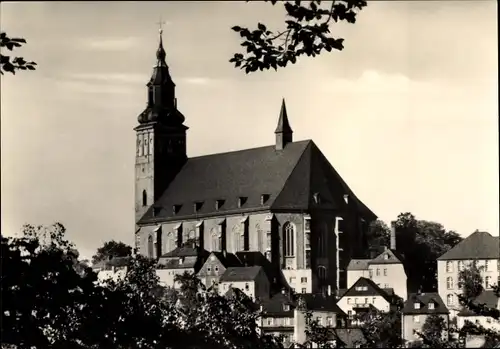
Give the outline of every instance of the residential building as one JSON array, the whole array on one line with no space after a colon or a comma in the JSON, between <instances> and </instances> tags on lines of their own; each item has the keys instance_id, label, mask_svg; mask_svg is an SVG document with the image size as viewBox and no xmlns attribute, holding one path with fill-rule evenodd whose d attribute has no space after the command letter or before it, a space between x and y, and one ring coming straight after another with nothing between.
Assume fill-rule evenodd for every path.
<instances>
[{"instance_id":1,"label":"residential building","mask_svg":"<svg viewBox=\"0 0 500 349\"><path fill-rule=\"evenodd\" d=\"M498 331L500 330L500 320L492 317L481 316L466 308L462 308L462 309L457 315L457 326L459 329L463 327L466 321L482 326L486 328ZM500 298L498 298L493 290L484 290L473 302L478 305L483 304L487 307L500 310Z\"/></svg>"},{"instance_id":2,"label":"residential building","mask_svg":"<svg viewBox=\"0 0 500 349\"><path fill-rule=\"evenodd\" d=\"M294 338L296 343L303 344L306 340L306 319L305 315L307 311L310 311L313 319L317 321L322 326L331 328L344 327L346 324L347 316L343 310L338 305L334 295L326 293L327 294L297 294L294 312Z\"/></svg>"},{"instance_id":3,"label":"residential building","mask_svg":"<svg viewBox=\"0 0 500 349\"><path fill-rule=\"evenodd\" d=\"M434 314L440 316L445 320L446 328L448 328L449 322L449 311L438 293L413 293L409 294L408 298L404 305L402 312L402 337L407 344L420 340L421 338L417 332L422 332L422 327L428 316ZM449 336L447 330L443 333L443 337Z\"/></svg>"},{"instance_id":4,"label":"residential building","mask_svg":"<svg viewBox=\"0 0 500 349\"><path fill-rule=\"evenodd\" d=\"M175 89L160 36L156 65L147 87L147 106L138 117L136 131L135 186L135 246L141 255L157 258L189 243L211 252L235 253L242 251L260 252L269 260L276 272L282 269L286 279L307 280L290 286L300 292L304 283L307 292L325 291L329 285L334 289L345 287L347 262L352 258L361 258L367 246L365 235L369 223L377 218L375 214L357 198L312 140L294 141L286 106L283 100L274 137L274 144L256 148L195 157L188 157L186 117L179 111Z\"/></svg>"},{"instance_id":5,"label":"residential building","mask_svg":"<svg viewBox=\"0 0 500 349\"><path fill-rule=\"evenodd\" d=\"M236 267L243 266L241 262L235 254L224 252L214 251L209 254L207 259L197 274L203 284L207 287L218 284L221 277L228 267Z\"/></svg>"},{"instance_id":6,"label":"residential building","mask_svg":"<svg viewBox=\"0 0 500 349\"><path fill-rule=\"evenodd\" d=\"M396 299L393 289L389 288L383 289L376 284L373 280L367 278L361 277L349 289L341 291L337 304L342 311L347 314L352 323L356 323L355 315L367 312L371 309L376 309L387 313L395 303Z\"/></svg>"},{"instance_id":7,"label":"residential building","mask_svg":"<svg viewBox=\"0 0 500 349\"><path fill-rule=\"evenodd\" d=\"M205 250L197 247L182 246L184 247L178 247L171 251L162 255L158 260L156 272L159 278L159 281L161 285L174 288L178 288L180 286L178 282L175 282L176 275L181 275L185 273L196 274L201 268L208 257L209 253Z\"/></svg>"},{"instance_id":8,"label":"residential building","mask_svg":"<svg viewBox=\"0 0 500 349\"><path fill-rule=\"evenodd\" d=\"M254 266L250 267L231 267L227 268L220 278L219 281L219 292L225 294L230 288L239 289L248 296L255 301L255 300L268 298L270 294L270 284L266 275L262 267L258 266Z\"/></svg>"},{"instance_id":9,"label":"residential building","mask_svg":"<svg viewBox=\"0 0 500 349\"><path fill-rule=\"evenodd\" d=\"M267 299L263 299L260 303L261 307L261 323L260 325L263 333L272 334L277 336L282 335L284 339L283 344L287 347L294 342L295 321L294 314L294 310L296 306L296 301L292 295L285 291L283 291Z\"/></svg>"},{"instance_id":10,"label":"residential building","mask_svg":"<svg viewBox=\"0 0 500 349\"><path fill-rule=\"evenodd\" d=\"M110 257L112 258L98 262L92 266L93 271L97 273L98 281L103 282L109 280L117 281L124 278L128 269L128 265L130 261L130 257Z\"/></svg>"},{"instance_id":11,"label":"residential building","mask_svg":"<svg viewBox=\"0 0 500 349\"><path fill-rule=\"evenodd\" d=\"M391 244L390 249L386 247L371 259L355 259L351 260L347 268L347 288L351 287L360 277L369 278L375 282L380 288L392 288L395 294L405 300L407 297L407 276L404 264L404 260L400 253L396 250L395 228L393 222L391 230Z\"/></svg>"},{"instance_id":12,"label":"residential building","mask_svg":"<svg viewBox=\"0 0 500 349\"><path fill-rule=\"evenodd\" d=\"M495 237L486 232L482 232L476 231L437 259L438 285L438 293L446 303L450 311L450 315L453 319L461 309L457 295L462 292L459 286L459 272L473 263L477 263L477 265L480 269L483 280L483 287L487 290L491 290L493 286L497 284L500 273L500 256L499 237Z\"/></svg>"}]
</instances>

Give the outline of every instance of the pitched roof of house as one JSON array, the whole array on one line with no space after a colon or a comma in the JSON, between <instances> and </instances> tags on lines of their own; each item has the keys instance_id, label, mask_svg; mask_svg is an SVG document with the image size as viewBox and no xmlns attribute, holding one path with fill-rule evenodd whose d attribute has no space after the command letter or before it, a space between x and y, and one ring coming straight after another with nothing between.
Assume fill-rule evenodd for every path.
<instances>
[{"instance_id":1,"label":"pitched roof of house","mask_svg":"<svg viewBox=\"0 0 500 349\"><path fill-rule=\"evenodd\" d=\"M103 269L105 270L110 269L113 267L118 268L128 266L129 262L131 261L131 257L129 256L127 257L113 257L110 259L100 261L93 265L92 264L92 269Z\"/></svg>"},{"instance_id":2,"label":"pitched roof of house","mask_svg":"<svg viewBox=\"0 0 500 349\"><path fill-rule=\"evenodd\" d=\"M360 270L367 270L368 268L369 262L372 260L368 259L352 259L349 263L347 267L347 270L353 271Z\"/></svg>"},{"instance_id":3,"label":"pitched roof of house","mask_svg":"<svg viewBox=\"0 0 500 349\"><path fill-rule=\"evenodd\" d=\"M484 304L486 307L491 308L498 309L499 305L499 298L498 298L493 290L485 290L472 302L477 305ZM456 315L461 316L477 316L477 314L467 308L464 308Z\"/></svg>"},{"instance_id":4,"label":"pitched roof of house","mask_svg":"<svg viewBox=\"0 0 500 349\"><path fill-rule=\"evenodd\" d=\"M402 313L406 315L411 314L419 315L422 314L449 314L449 310L444 303L438 293L433 292L429 293L410 293L407 300L404 304L402 311ZM434 309L430 309L428 305L432 302L434 305ZM415 309L415 304L419 303L420 305L419 309Z\"/></svg>"},{"instance_id":5,"label":"pitched roof of house","mask_svg":"<svg viewBox=\"0 0 500 349\"><path fill-rule=\"evenodd\" d=\"M221 282L235 282L254 281L259 273L263 268L259 266L252 266L250 267L228 267L225 271L221 276L219 280Z\"/></svg>"},{"instance_id":6,"label":"pitched roof of house","mask_svg":"<svg viewBox=\"0 0 500 349\"><path fill-rule=\"evenodd\" d=\"M380 296L381 296L389 302L392 302L394 294L390 288L386 290L379 287L375 282L368 278L360 277L351 287L340 296L341 298L346 297ZM363 287L363 290L360 290L359 287Z\"/></svg>"},{"instance_id":7,"label":"pitched roof of house","mask_svg":"<svg viewBox=\"0 0 500 349\"><path fill-rule=\"evenodd\" d=\"M277 151L274 145L224 153L189 158L160 198L153 204L139 221L138 224L146 224L154 222L177 221L238 213L286 209L307 210L316 207L335 209L341 209L347 205L343 198L346 193L352 198L349 203L368 219L377 218L355 195L317 147L311 140L288 143L283 150ZM313 195L316 191L321 197L321 202L317 205L313 199ZM270 196L265 203L261 205L261 197L264 193ZM216 211L215 200L224 200L223 204ZM194 202L202 202L201 206L195 214L194 210ZM238 197L243 197L247 200L238 208ZM172 208L175 205L181 205L175 215Z\"/></svg>"},{"instance_id":8,"label":"pitched roof of house","mask_svg":"<svg viewBox=\"0 0 500 349\"><path fill-rule=\"evenodd\" d=\"M339 340L343 343L346 348L354 348L360 345L367 344L368 340L363 332L361 328L334 328L334 334L337 338Z\"/></svg>"},{"instance_id":9,"label":"pitched roof of house","mask_svg":"<svg viewBox=\"0 0 500 349\"><path fill-rule=\"evenodd\" d=\"M369 261L369 264L402 264L404 259L403 258L401 254L395 250L391 249L386 249L381 253L377 256Z\"/></svg>"},{"instance_id":10,"label":"pitched roof of house","mask_svg":"<svg viewBox=\"0 0 500 349\"><path fill-rule=\"evenodd\" d=\"M495 237L486 232L481 232L477 231L472 234L463 240L451 249L439 257L438 260L455 260L488 259L496 259L500 257L499 237Z\"/></svg>"}]
</instances>

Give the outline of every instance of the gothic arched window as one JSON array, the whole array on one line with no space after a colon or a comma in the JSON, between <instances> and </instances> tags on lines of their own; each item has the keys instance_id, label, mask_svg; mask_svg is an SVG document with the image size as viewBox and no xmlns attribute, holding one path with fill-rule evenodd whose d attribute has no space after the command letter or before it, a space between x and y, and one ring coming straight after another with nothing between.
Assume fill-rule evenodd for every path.
<instances>
[{"instance_id":1,"label":"gothic arched window","mask_svg":"<svg viewBox=\"0 0 500 349\"><path fill-rule=\"evenodd\" d=\"M142 144L143 136L141 133L139 136L138 134L138 156L142 156L143 154L143 148Z\"/></svg>"},{"instance_id":2,"label":"gothic arched window","mask_svg":"<svg viewBox=\"0 0 500 349\"><path fill-rule=\"evenodd\" d=\"M221 247L220 244L220 240L219 235L220 235L215 228L212 228L211 231L211 247L212 251L220 251Z\"/></svg>"},{"instance_id":3,"label":"gothic arched window","mask_svg":"<svg viewBox=\"0 0 500 349\"><path fill-rule=\"evenodd\" d=\"M142 204L143 206L147 206L147 195L146 190L143 190L142 195Z\"/></svg>"},{"instance_id":4,"label":"gothic arched window","mask_svg":"<svg viewBox=\"0 0 500 349\"><path fill-rule=\"evenodd\" d=\"M148 137L149 136L145 135L144 140L144 155L148 155Z\"/></svg>"},{"instance_id":5,"label":"gothic arched window","mask_svg":"<svg viewBox=\"0 0 500 349\"><path fill-rule=\"evenodd\" d=\"M241 242L242 238L239 224L237 224L233 227L232 231L233 247L234 252L236 252L242 250L241 247Z\"/></svg>"},{"instance_id":6,"label":"gothic arched window","mask_svg":"<svg viewBox=\"0 0 500 349\"><path fill-rule=\"evenodd\" d=\"M295 226L291 223L290 222L286 222L283 227L283 248L284 256L287 257L293 257L294 255L295 230Z\"/></svg>"},{"instance_id":7,"label":"gothic arched window","mask_svg":"<svg viewBox=\"0 0 500 349\"><path fill-rule=\"evenodd\" d=\"M153 144L154 146L153 138L154 137L150 136L149 143L149 154L153 154Z\"/></svg>"},{"instance_id":8,"label":"gothic arched window","mask_svg":"<svg viewBox=\"0 0 500 349\"><path fill-rule=\"evenodd\" d=\"M149 258L153 258L154 254L154 248L153 237L150 235L148 238L148 252L147 250L148 256Z\"/></svg>"},{"instance_id":9,"label":"gothic arched window","mask_svg":"<svg viewBox=\"0 0 500 349\"><path fill-rule=\"evenodd\" d=\"M327 277L327 274L326 267L322 266L318 266L318 275L319 279L325 281Z\"/></svg>"},{"instance_id":10,"label":"gothic arched window","mask_svg":"<svg viewBox=\"0 0 500 349\"><path fill-rule=\"evenodd\" d=\"M326 223L325 223L321 225L321 230L319 231L318 240L318 256L321 257L326 257L327 255L327 251L328 247L327 242L328 231L328 227Z\"/></svg>"},{"instance_id":11,"label":"gothic arched window","mask_svg":"<svg viewBox=\"0 0 500 349\"><path fill-rule=\"evenodd\" d=\"M167 251L166 251L167 253L175 249L176 245L175 240L176 240L172 232L169 232L167 235L166 245Z\"/></svg>"}]
</instances>

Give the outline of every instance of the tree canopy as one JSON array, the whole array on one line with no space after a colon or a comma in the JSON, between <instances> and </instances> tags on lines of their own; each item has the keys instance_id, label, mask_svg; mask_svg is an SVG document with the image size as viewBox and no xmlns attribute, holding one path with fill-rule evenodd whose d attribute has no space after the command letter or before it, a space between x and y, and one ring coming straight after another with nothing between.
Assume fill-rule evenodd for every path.
<instances>
[{"instance_id":1,"label":"tree canopy","mask_svg":"<svg viewBox=\"0 0 500 349\"><path fill-rule=\"evenodd\" d=\"M92 258L92 264L95 264L101 261L108 260L117 257L130 257L133 251L132 247L122 242L118 242L114 240L104 242L103 246L97 249L96 254Z\"/></svg>"},{"instance_id":2,"label":"tree canopy","mask_svg":"<svg viewBox=\"0 0 500 349\"><path fill-rule=\"evenodd\" d=\"M350 23L355 23L358 12L366 6L368 2L361 0L338 0L326 2L321 0L307 1L289 1L279 2L275 0L265 0L273 5L283 5L286 18L285 23L287 28L276 31L270 30L267 25L259 22L254 30L237 25L231 28L240 35L242 41L241 45L247 53L235 53L229 62L234 63L235 67L243 69L247 74L253 71L283 68L290 64L296 63L298 58L305 55L314 57L327 51L338 50L344 50L344 39L334 37L331 33L330 28L331 24L343 21Z\"/></svg>"},{"instance_id":3,"label":"tree canopy","mask_svg":"<svg viewBox=\"0 0 500 349\"><path fill-rule=\"evenodd\" d=\"M0 74L3 75L5 71L10 73L15 74L17 70L35 70L36 63L32 61L27 61L22 57L12 57L8 55L4 54L4 50L1 48L6 48L10 51L20 47L24 44L26 44L26 40L23 38L14 38L8 37L5 32L0 32L0 50L2 50L2 53L0 53Z\"/></svg>"}]
</instances>

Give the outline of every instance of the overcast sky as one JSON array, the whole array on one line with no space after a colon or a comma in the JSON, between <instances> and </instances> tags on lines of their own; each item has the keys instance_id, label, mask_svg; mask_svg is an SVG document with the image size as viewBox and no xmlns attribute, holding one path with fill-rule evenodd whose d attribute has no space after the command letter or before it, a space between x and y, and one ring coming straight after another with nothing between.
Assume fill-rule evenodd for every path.
<instances>
[{"instance_id":1,"label":"overcast sky","mask_svg":"<svg viewBox=\"0 0 500 349\"><path fill-rule=\"evenodd\" d=\"M402 212L411 211L417 218L437 221L465 236L478 229L499 235L497 11L495 1L436 1L372 2L360 13L357 24L334 25L332 32L345 38L345 50L303 59L281 71L260 72L247 76L227 62L239 48L239 37L229 29L235 24L255 26L261 20L273 29L283 28L284 12L281 5L238 2L75 2L1 3L1 29L10 35L25 37L29 43L17 53L38 63L38 70L1 77L1 233L12 234L24 223L45 224L61 221L83 255L90 256L105 240L114 239L133 244L135 135L133 129L146 102L146 84L152 72L158 40L158 23L160 14L167 22L164 34L167 60L177 87L178 105L188 124L188 154L192 156L272 144L281 101L285 97L295 140L313 139L352 189L386 223Z\"/></svg>"}]
</instances>

